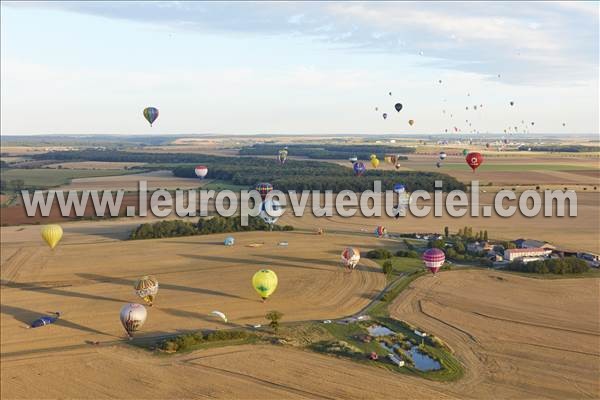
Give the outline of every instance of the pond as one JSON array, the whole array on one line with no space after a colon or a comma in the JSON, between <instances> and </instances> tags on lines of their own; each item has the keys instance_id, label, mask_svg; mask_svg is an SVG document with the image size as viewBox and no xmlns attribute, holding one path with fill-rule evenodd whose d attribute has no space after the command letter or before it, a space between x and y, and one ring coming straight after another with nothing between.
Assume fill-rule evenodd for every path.
<instances>
[{"instance_id":1,"label":"pond","mask_svg":"<svg viewBox=\"0 0 600 400\"><path fill-rule=\"evenodd\" d=\"M399 344L394 344L391 348L381 341L379 345L390 353L395 354L394 350L399 348L402 353L409 357L414 361L414 365L417 370L424 372L429 371L433 371L441 369L440 363L421 351L417 345L411 347L410 350L403 350ZM368 328L369 334L376 337L389 336L394 336L395 332L385 326L377 325L373 325Z\"/></svg>"}]
</instances>

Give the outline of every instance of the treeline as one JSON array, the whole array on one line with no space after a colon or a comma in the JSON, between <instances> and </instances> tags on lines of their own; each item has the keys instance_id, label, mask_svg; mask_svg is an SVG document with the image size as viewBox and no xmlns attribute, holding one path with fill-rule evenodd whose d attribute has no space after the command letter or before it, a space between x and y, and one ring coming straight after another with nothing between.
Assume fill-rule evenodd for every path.
<instances>
[{"instance_id":1,"label":"treeline","mask_svg":"<svg viewBox=\"0 0 600 400\"><path fill-rule=\"evenodd\" d=\"M397 147L377 145L359 145L319 144L291 144L287 146L290 156L294 156L305 157L313 159L341 159L346 160L351 156L355 156L360 160L369 160L371 154L375 154L383 161L384 154L405 154L414 153L415 149L408 147ZM272 155L274 158L285 145L279 144L254 144L254 145L241 148L238 154L248 156L259 156ZM405 160L408 158L402 155L401 160Z\"/></svg>"},{"instance_id":2,"label":"treeline","mask_svg":"<svg viewBox=\"0 0 600 400\"><path fill-rule=\"evenodd\" d=\"M572 153L583 152L596 152L600 151L600 146L571 145L540 146L523 146L518 147L518 151L527 151L552 152L568 152Z\"/></svg>"},{"instance_id":3,"label":"treeline","mask_svg":"<svg viewBox=\"0 0 600 400\"><path fill-rule=\"evenodd\" d=\"M566 257L566 258L538 260L525 263L521 261L513 261L506 266L506 269L514 271L543 274L576 274L586 272L590 269L586 261L573 257Z\"/></svg>"},{"instance_id":4,"label":"treeline","mask_svg":"<svg viewBox=\"0 0 600 400\"><path fill-rule=\"evenodd\" d=\"M85 150L81 151L71 151L53 152L32 156L38 159L48 159L64 161L87 161L138 162L160 164L183 164L173 168L174 175L178 177L195 178L194 166L200 164L208 166L208 179L217 179L252 188L257 182L271 182L275 189L284 191L295 190L331 190L335 192L346 190L361 192L373 188L374 180L382 180L383 190L391 189L395 183L404 183L408 191L422 190L433 191L435 180L443 180L443 191L465 190L465 185L454 178L444 174L433 172L402 172L378 170L368 170L362 177L355 177L351 168L326 162L289 160L282 166L278 165L274 159L254 158L249 157L239 158L186 153L139 153L119 151Z\"/></svg>"},{"instance_id":5,"label":"treeline","mask_svg":"<svg viewBox=\"0 0 600 400\"><path fill-rule=\"evenodd\" d=\"M149 239L201 235L220 233L224 233L250 231L265 231L269 230L278 231L288 231L293 230L293 226L287 225L283 226L273 225L272 228L261 219L257 217L249 217L247 226L242 226L240 218L235 216L229 217L215 216L211 218L200 218L198 222L194 223L182 220L172 220L141 224L130 234L130 239L134 240L139 239Z\"/></svg>"}]
</instances>

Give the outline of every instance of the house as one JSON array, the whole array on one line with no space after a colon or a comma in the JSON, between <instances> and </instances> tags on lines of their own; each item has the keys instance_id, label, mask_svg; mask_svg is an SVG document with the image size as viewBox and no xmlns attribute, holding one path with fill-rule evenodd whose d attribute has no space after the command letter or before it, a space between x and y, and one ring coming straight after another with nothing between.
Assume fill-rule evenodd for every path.
<instances>
[{"instance_id":1,"label":"house","mask_svg":"<svg viewBox=\"0 0 600 400\"><path fill-rule=\"evenodd\" d=\"M504 252L504 259L508 261L513 261L519 259L528 259L528 261L534 261L529 258L545 258L553 251L548 249L542 248L519 248L517 249L506 249Z\"/></svg>"},{"instance_id":2,"label":"house","mask_svg":"<svg viewBox=\"0 0 600 400\"><path fill-rule=\"evenodd\" d=\"M475 241L477 242L472 242L467 244L467 251L472 253L487 252L492 251L493 249L493 245L486 241Z\"/></svg>"}]
</instances>

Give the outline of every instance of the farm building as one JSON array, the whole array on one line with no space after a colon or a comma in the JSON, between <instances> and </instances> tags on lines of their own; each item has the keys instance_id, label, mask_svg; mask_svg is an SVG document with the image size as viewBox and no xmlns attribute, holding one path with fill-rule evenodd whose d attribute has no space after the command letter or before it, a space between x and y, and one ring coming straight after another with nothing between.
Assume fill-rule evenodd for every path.
<instances>
[{"instance_id":1,"label":"farm building","mask_svg":"<svg viewBox=\"0 0 600 400\"><path fill-rule=\"evenodd\" d=\"M541 248L549 250L554 250L557 248L548 242L528 239L518 239L514 241L515 245L520 249L531 248Z\"/></svg>"},{"instance_id":2,"label":"farm building","mask_svg":"<svg viewBox=\"0 0 600 400\"><path fill-rule=\"evenodd\" d=\"M530 261L531 258L535 258L544 257L548 256L552 251L548 249L540 248L521 248L517 249L506 249L504 252L504 259L508 261L512 261L518 259L526 259Z\"/></svg>"}]
</instances>

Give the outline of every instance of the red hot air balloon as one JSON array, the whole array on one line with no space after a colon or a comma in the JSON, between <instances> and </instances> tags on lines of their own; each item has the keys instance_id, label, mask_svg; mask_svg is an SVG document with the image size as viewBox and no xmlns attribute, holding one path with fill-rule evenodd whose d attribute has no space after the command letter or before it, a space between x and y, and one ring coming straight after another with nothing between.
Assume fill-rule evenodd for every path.
<instances>
[{"instance_id":1,"label":"red hot air balloon","mask_svg":"<svg viewBox=\"0 0 600 400\"><path fill-rule=\"evenodd\" d=\"M480 153L476 152L472 152L467 154L466 159L467 164L472 168L473 172L483 163L483 157Z\"/></svg>"},{"instance_id":2,"label":"red hot air balloon","mask_svg":"<svg viewBox=\"0 0 600 400\"><path fill-rule=\"evenodd\" d=\"M442 250L435 248L430 248L423 253L422 259L427 269L429 269L434 275L441 267L445 261L445 254Z\"/></svg>"}]
</instances>

